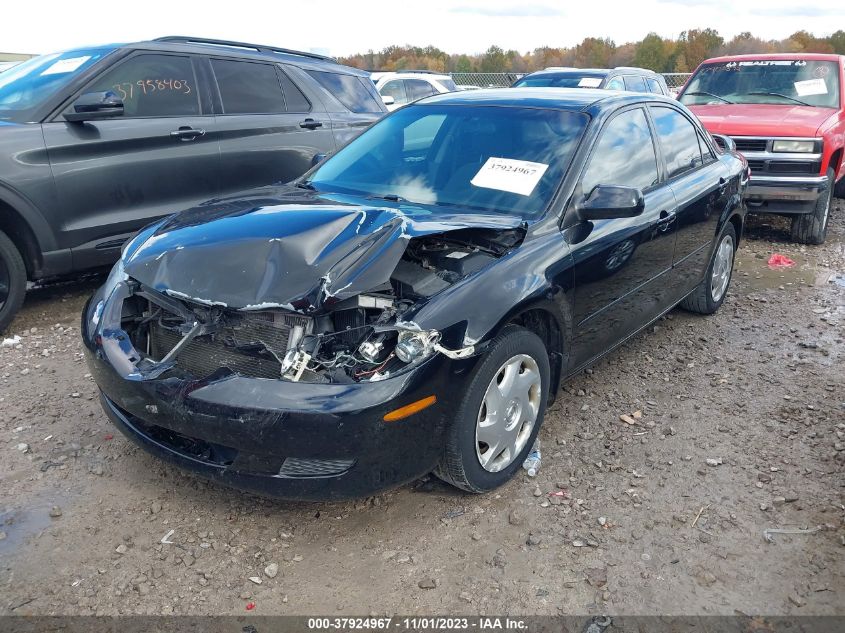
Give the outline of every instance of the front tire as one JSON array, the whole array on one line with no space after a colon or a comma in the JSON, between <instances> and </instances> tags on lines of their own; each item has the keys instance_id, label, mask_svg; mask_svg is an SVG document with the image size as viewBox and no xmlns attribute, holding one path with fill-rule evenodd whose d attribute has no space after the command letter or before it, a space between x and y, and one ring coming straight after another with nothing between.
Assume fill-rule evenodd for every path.
<instances>
[{"instance_id":1,"label":"front tire","mask_svg":"<svg viewBox=\"0 0 845 633\"><path fill-rule=\"evenodd\" d=\"M793 241L798 243L819 245L824 243L828 226L833 195L835 172L831 167L827 172L829 186L825 192L817 199L815 208L811 213L798 215L792 219L791 232L791 237Z\"/></svg>"},{"instance_id":2,"label":"front tire","mask_svg":"<svg viewBox=\"0 0 845 633\"><path fill-rule=\"evenodd\" d=\"M486 355L477 365L469 379L468 386L448 430L444 454L433 474L444 481L469 492L483 493L501 486L514 476L531 450L543 421L549 391L550 371L548 352L543 342L536 334L518 326L507 326L491 343Z\"/></svg>"},{"instance_id":3,"label":"front tire","mask_svg":"<svg viewBox=\"0 0 845 633\"><path fill-rule=\"evenodd\" d=\"M725 300L732 275L736 248L736 232L732 223L727 221L719 237L704 279L680 304L680 307L688 311L700 314L712 314L716 312Z\"/></svg>"},{"instance_id":4,"label":"front tire","mask_svg":"<svg viewBox=\"0 0 845 633\"><path fill-rule=\"evenodd\" d=\"M4 233L0 231L0 333L3 333L14 317L23 303L26 290L26 271L22 257L13 243Z\"/></svg>"}]
</instances>

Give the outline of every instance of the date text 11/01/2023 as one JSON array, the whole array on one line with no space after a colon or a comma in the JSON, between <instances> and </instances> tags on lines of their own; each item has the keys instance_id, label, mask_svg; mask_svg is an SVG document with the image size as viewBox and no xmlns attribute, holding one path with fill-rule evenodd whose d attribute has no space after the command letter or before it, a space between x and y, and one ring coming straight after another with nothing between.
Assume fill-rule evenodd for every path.
<instances>
[{"instance_id":1,"label":"date text 11/01/2023","mask_svg":"<svg viewBox=\"0 0 845 633\"><path fill-rule=\"evenodd\" d=\"M308 629L313 631L330 630L387 630L396 628L415 631L422 630L474 630L485 631L506 630L519 631L528 629L525 621L519 618L503 617L453 617L419 616L414 617L380 618L376 617L362 618L347 617L325 618L308 618L307 625Z\"/></svg>"}]
</instances>

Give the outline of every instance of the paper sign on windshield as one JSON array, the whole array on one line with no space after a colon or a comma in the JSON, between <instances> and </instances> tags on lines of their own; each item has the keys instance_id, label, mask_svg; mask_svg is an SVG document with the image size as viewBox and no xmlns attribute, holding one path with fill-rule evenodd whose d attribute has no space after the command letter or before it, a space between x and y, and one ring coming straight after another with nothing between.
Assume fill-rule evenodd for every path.
<instances>
[{"instance_id":1,"label":"paper sign on windshield","mask_svg":"<svg viewBox=\"0 0 845 633\"><path fill-rule=\"evenodd\" d=\"M549 166L545 164L506 158L490 157L473 178L471 182L474 186L510 192L525 196L530 195Z\"/></svg>"},{"instance_id":2,"label":"paper sign on windshield","mask_svg":"<svg viewBox=\"0 0 845 633\"><path fill-rule=\"evenodd\" d=\"M826 94L828 93L827 87L824 79L819 78L795 82L794 83L794 87L798 96L808 96Z\"/></svg>"},{"instance_id":3,"label":"paper sign on windshield","mask_svg":"<svg viewBox=\"0 0 845 633\"><path fill-rule=\"evenodd\" d=\"M82 56L80 57L70 58L57 61L43 71L42 71L41 75L61 74L74 71L91 58L90 56Z\"/></svg>"},{"instance_id":4,"label":"paper sign on windshield","mask_svg":"<svg viewBox=\"0 0 845 633\"><path fill-rule=\"evenodd\" d=\"M602 79L594 77L585 77L581 78L578 84L579 87L596 88L600 86Z\"/></svg>"}]
</instances>

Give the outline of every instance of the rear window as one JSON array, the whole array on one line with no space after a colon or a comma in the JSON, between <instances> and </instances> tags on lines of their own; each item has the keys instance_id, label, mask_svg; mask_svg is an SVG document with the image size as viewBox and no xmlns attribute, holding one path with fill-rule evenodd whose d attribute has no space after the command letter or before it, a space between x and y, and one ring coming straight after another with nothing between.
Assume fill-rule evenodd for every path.
<instances>
[{"instance_id":1,"label":"rear window","mask_svg":"<svg viewBox=\"0 0 845 633\"><path fill-rule=\"evenodd\" d=\"M268 64L213 59L211 62L220 92L224 114L270 114L286 112L284 98L275 66Z\"/></svg>"},{"instance_id":2,"label":"rear window","mask_svg":"<svg viewBox=\"0 0 845 633\"><path fill-rule=\"evenodd\" d=\"M520 79L513 84L513 87L553 87L576 88L598 88L601 86L604 76L579 73L543 73L545 74L529 75Z\"/></svg>"},{"instance_id":3,"label":"rear window","mask_svg":"<svg viewBox=\"0 0 845 633\"><path fill-rule=\"evenodd\" d=\"M364 80L354 75L343 74L319 71L307 71L318 83L336 98L349 110L356 113L381 113L382 109L375 99L372 93L364 83Z\"/></svg>"}]
</instances>

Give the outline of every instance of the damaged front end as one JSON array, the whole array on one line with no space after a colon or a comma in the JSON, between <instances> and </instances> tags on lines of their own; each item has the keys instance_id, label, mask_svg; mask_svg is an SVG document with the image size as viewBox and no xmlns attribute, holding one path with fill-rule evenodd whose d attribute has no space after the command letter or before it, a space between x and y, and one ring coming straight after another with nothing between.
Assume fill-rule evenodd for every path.
<instances>
[{"instance_id":1,"label":"damaged front end","mask_svg":"<svg viewBox=\"0 0 845 633\"><path fill-rule=\"evenodd\" d=\"M463 337L460 306L455 306L454 331L436 331L414 321L414 314L435 295L485 268L521 242L525 232L520 228L459 228L445 233L441 222L429 227L404 228L387 241L378 231L363 238L368 248L344 249L322 269L314 265L313 287L300 283L300 296L257 296L250 287L239 302L230 289L222 302L206 288L200 298L195 288L173 288L159 282L171 272L157 265L151 273L150 261L160 262L161 256L140 258L135 251L126 260L133 263L125 271L119 263L103 291L109 296L96 309L101 345L113 366L129 379L144 380L171 376L203 381L223 372L249 377L312 383L354 383L379 381L404 372L438 353L455 360L477 355L479 346ZM370 268L364 274L349 265L352 254ZM282 271L277 260L276 268L279 275L304 278L302 271ZM366 290L355 286L358 279L366 279ZM328 245L335 236L322 236ZM313 260L327 259L324 251ZM381 226L396 226L393 221ZM333 284L332 277L342 278Z\"/></svg>"}]
</instances>

